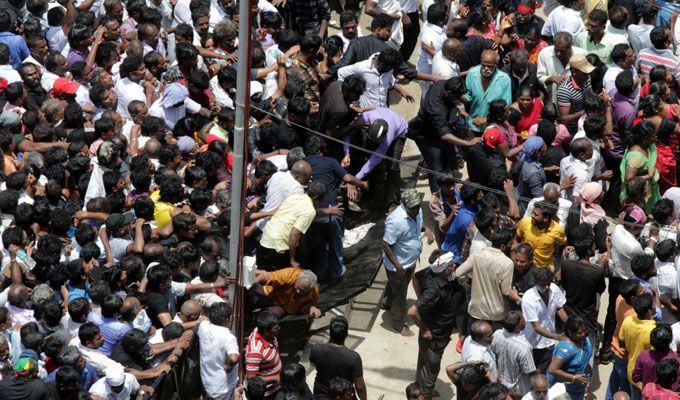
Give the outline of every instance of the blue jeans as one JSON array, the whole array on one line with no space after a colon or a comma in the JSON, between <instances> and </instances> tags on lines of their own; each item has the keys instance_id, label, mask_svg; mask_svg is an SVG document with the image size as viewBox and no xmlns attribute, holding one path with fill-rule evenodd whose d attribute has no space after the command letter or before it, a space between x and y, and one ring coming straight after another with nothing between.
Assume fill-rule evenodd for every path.
<instances>
[{"instance_id":1,"label":"blue jeans","mask_svg":"<svg viewBox=\"0 0 680 400\"><path fill-rule=\"evenodd\" d=\"M605 400L612 400L613 394L619 391L623 391L630 394L630 385L627 379L627 366L625 361L612 353L613 370L609 378Z\"/></svg>"},{"instance_id":2,"label":"blue jeans","mask_svg":"<svg viewBox=\"0 0 680 400\"><path fill-rule=\"evenodd\" d=\"M585 396L586 390L586 386L577 384L575 383L565 383L566 392L570 396L571 400L583 400Z\"/></svg>"},{"instance_id":3,"label":"blue jeans","mask_svg":"<svg viewBox=\"0 0 680 400\"><path fill-rule=\"evenodd\" d=\"M631 388L630 395L630 400L641 400L642 397L641 390L636 387L637 386L631 385L630 386L630 390Z\"/></svg>"},{"instance_id":4,"label":"blue jeans","mask_svg":"<svg viewBox=\"0 0 680 400\"><path fill-rule=\"evenodd\" d=\"M443 172L446 170L451 170L456 166L457 154L455 146L441 141L436 142L430 141L417 141L417 145L420 152L423 157L428 169L438 172ZM437 182L437 175L429 173L428 176L428 180L430 189L433 193L439 189L439 186Z\"/></svg>"}]
</instances>

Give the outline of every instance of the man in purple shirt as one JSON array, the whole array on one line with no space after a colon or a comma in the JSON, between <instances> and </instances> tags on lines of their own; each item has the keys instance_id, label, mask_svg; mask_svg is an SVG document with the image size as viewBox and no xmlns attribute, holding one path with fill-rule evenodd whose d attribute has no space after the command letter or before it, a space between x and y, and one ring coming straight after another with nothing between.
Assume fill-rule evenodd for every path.
<instances>
[{"instance_id":1,"label":"man in purple shirt","mask_svg":"<svg viewBox=\"0 0 680 400\"><path fill-rule=\"evenodd\" d=\"M621 188L620 165L626 146L626 133L631 126L637 115L637 102L633 95L637 86L631 71L623 71L616 77L615 82L616 89L611 91L611 112L613 131L609 139L611 143L607 148L605 155L605 161L607 169L613 171L614 175L610 181L612 185L611 190L612 195L619 195Z\"/></svg>"},{"instance_id":2,"label":"man in purple shirt","mask_svg":"<svg viewBox=\"0 0 680 400\"><path fill-rule=\"evenodd\" d=\"M101 306L101 314L92 311L88 316L88 321L93 323L98 326L104 339L104 342L100 349L108 358L116 344L121 341L124 336L132 327L118 319L123 303L121 297L115 294L111 294L105 298Z\"/></svg>"},{"instance_id":3,"label":"man in purple shirt","mask_svg":"<svg viewBox=\"0 0 680 400\"><path fill-rule=\"evenodd\" d=\"M398 114L384 107L378 107L361 113L356 120L355 125L366 130L368 139L374 145L378 144L373 153L355 176L362 181L371 171L380 164L383 159L380 155L384 155L400 160L408 130L408 122ZM400 187L400 167L398 163L387 161L387 188L385 192L387 200L398 203L397 194ZM344 144L345 155L350 151L348 144ZM350 142L349 134L345 134L344 142Z\"/></svg>"},{"instance_id":4,"label":"man in purple shirt","mask_svg":"<svg viewBox=\"0 0 680 400\"><path fill-rule=\"evenodd\" d=\"M651 331L650 338L650 342L654 349L645 350L638 355L631 378L635 382L641 382L643 386L651 382L656 382L656 366L665 360L672 359L680 362L680 357L670 347L673 336L672 330L670 326L666 324L659 324ZM671 388L675 392L680 391L680 376L677 376Z\"/></svg>"}]
</instances>

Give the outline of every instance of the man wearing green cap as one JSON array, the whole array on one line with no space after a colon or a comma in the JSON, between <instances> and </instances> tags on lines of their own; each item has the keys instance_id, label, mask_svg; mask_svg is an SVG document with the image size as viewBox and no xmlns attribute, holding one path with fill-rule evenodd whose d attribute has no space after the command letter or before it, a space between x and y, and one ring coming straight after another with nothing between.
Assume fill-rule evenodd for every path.
<instances>
[{"instance_id":1,"label":"man wearing green cap","mask_svg":"<svg viewBox=\"0 0 680 400\"><path fill-rule=\"evenodd\" d=\"M7 400L39 399L44 400L55 400L60 399L53 385L44 382L38 378L38 369L37 354L32 351L24 351L14 365L14 373L12 377L5 377L0 383L0 399Z\"/></svg>"},{"instance_id":2,"label":"man wearing green cap","mask_svg":"<svg viewBox=\"0 0 680 400\"><path fill-rule=\"evenodd\" d=\"M420 234L423 230L422 217L422 212L420 208L421 196L415 189L406 189L401 194L402 204L389 214L385 222L385 230L382 243L383 249L383 259L388 280L387 286L380 303L382 309L391 310L392 327L403 336L412 336L413 334L406 324L406 298L408 286L420 256L422 245ZM425 233L430 244L435 240L432 233L426 229Z\"/></svg>"}]
</instances>

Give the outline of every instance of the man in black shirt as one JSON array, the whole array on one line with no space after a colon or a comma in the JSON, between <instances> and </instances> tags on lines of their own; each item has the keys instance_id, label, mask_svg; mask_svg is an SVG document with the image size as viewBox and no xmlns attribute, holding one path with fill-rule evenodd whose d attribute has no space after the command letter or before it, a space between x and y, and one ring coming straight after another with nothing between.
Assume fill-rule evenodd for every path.
<instances>
[{"instance_id":1,"label":"man in black shirt","mask_svg":"<svg viewBox=\"0 0 680 400\"><path fill-rule=\"evenodd\" d=\"M383 50L389 47L387 43L391 35L391 28L394 21L392 17L385 13L374 16L371 25L372 34L365 36L352 39L342 57L330 70L333 75L337 77L337 72L340 68L354 64L361 61L367 60L370 56ZM395 76L401 75L410 80L416 77L416 70L410 66L403 60L400 66L394 69Z\"/></svg>"},{"instance_id":2,"label":"man in black shirt","mask_svg":"<svg viewBox=\"0 0 680 400\"><path fill-rule=\"evenodd\" d=\"M309 358L311 363L315 366L317 373L315 378L313 392L316 398L323 398L328 395L330 381L334 378L339 377L343 378L353 383L357 394L360 400L367 400L367 394L366 387L363 375L362 359L360 355L356 352L344 346L345 339L348 335L348 320L343 316L336 316L331 320L329 332L330 338L329 343L316 344L312 347Z\"/></svg>"},{"instance_id":3,"label":"man in black shirt","mask_svg":"<svg viewBox=\"0 0 680 400\"><path fill-rule=\"evenodd\" d=\"M351 75L342 82L335 81L328 86L322 95L319 106L318 130L327 135L337 138L342 139L345 133L355 129L351 123L356 116L356 112L351 109L350 105L358 100L365 90L366 84L365 80L359 75ZM335 141L329 144L329 156L339 160L343 158L343 146Z\"/></svg>"},{"instance_id":4,"label":"man in black shirt","mask_svg":"<svg viewBox=\"0 0 680 400\"><path fill-rule=\"evenodd\" d=\"M28 110L39 111L43 102L48 98L48 93L41 87L41 72L40 67L28 62L20 65L18 71L27 91L27 96L25 108Z\"/></svg>"},{"instance_id":5,"label":"man in black shirt","mask_svg":"<svg viewBox=\"0 0 680 400\"><path fill-rule=\"evenodd\" d=\"M478 35L467 35L469 27L467 23L464 19L459 19L451 21L447 28L447 36L458 39L462 44L462 49L455 61L459 65L461 73L466 71L472 67L480 64L482 51L493 48L494 43L492 40L484 38Z\"/></svg>"},{"instance_id":6,"label":"man in black shirt","mask_svg":"<svg viewBox=\"0 0 680 400\"><path fill-rule=\"evenodd\" d=\"M598 265L590 264L590 257L594 255L595 245L595 237L591 226L584 223L573 229L573 242L569 244L573 247L578 260L563 260L561 265L560 278L560 283L565 292L566 302L564 307L569 315L577 314L584 319L588 335L594 350L599 348L601 333L601 328L597 320L598 313L599 295L603 293L606 287L605 280L605 266L608 261L608 257L602 257Z\"/></svg>"},{"instance_id":7,"label":"man in black shirt","mask_svg":"<svg viewBox=\"0 0 680 400\"><path fill-rule=\"evenodd\" d=\"M148 361L161 352L154 353L148 343L148 339L145 333L139 329L133 328L124 335L121 341L116 344L111 353L111 359L119 363L127 369L129 368L131 373L140 381L149 380L158 376L163 373L169 372L171 368L167 362L163 362L153 369ZM175 346L176 341L172 346Z\"/></svg>"},{"instance_id":8,"label":"man in black shirt","mask_svg":"<svg viewBox=\"0 0 680 400\"><path fill-rule=\"evenodd\" d=\"M343 237L341 210L338 206L338 188L341 182L346 182L358 186L364 191L368 191L368 183L360 180L346 172L336 159L325 156L327 149L325 141L317 136L310 136L306 143L304 151L307 156L305 159L312 168L312 181L324 183L326 190L326 196L317 206L317 217L303 238L303 247L307 266L314 271L320 281L340 279L344 273L342 235Z\"/></svg>"},{"instance_id":9,"label":"man in black shirt","mask_svg":"<svg viewBox=\"0 0 680 400\"><path fill-rule=\"evenodd\" d=\"M513 248L512 257L514 266L514 270L512 282L512 286L510 291L509 298L515 302L512 306L515 309L521 309L521 296L530 289L535 286L534 272L536 268L533 264L533 255L534 251L532 246L527 243L520 243Z\"/></svg>"},{"instance_id":10,"label":"man in black shirt","mask_svg":"<svg viewBox=\"0 0 680 400\"><path fill-rule=\"evenodd\" d=\"M408 137L415 141L429 169L439 172L453 169L456 165L456 150L454 146L469 147L481 142L481 138L474 138L467 140L469 136L469 131L467 123L457 108L465 91L465 80L456 76L450 79L435 82L430 88L421 104L418 114L409 124ZM435 174L428 174L430 188L433 193L440 189Z\"/></svg>"},{"instance_id":11,"label":"man in black shirt","mask_svg":"<svg viewBox=\"0 0 680 400\"><path fill-rule=\"evenodd\" d=\"M450 339L451 334L456 321L458 306L465 301L464 292L455 279L451 280L455 267L455 263L441 263L432 265L423 283L422 294L415 304L410 307L408 314L420 329L418 342L419 346L416 381L423 389L426 400L439 395L433 390L439 373L442 355Z\"/></svg>"}]
</instances>

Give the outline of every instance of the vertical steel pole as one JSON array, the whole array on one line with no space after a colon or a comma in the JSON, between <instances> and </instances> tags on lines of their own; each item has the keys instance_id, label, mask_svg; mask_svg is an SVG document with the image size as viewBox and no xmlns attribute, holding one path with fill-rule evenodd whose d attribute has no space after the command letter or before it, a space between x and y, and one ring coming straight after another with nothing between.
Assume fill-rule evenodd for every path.
<instances>
[{"instance_id":1,"label":"vertical steel pole","mask_svg":"<svg viewBox=\"0 0 680 400\"><path fill-rule=\"evenodd\" d=\"M233 310L236 318L233 331L239 340L243 340L243 313L244 292L242 282L243 277L242 271L244 216L243 207L245 199L245 187L246 159L248 131L250 114L249 103L250 70L251 24L250 6L253 0L241 0L239 6L239 38L236 98L235 107L235 118L233 160L231 214L229 263L230 271L234 272L236 281L238 285L235 291Z\"/></svg>"}]
</instances>

